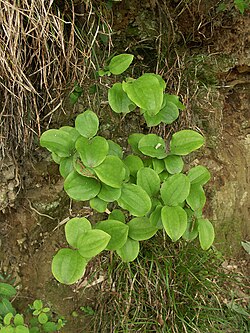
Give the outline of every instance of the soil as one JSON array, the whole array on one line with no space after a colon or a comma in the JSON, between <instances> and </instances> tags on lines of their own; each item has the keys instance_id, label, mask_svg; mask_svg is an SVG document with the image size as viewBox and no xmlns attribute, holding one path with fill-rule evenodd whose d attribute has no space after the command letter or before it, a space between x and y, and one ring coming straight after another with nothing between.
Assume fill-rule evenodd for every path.
<instances>
[{"instance_id":1,"label":"soil","mask_svg":"<svg viewBox=\"0 0 250 333\"><path fill-rule=\"evenodd\" d=\"M180 128L184 126L199 127L207 139L206 148L194 157L191 163L206 165L212 174L212 179L206 190L207 198L206 213L215 226L216 232L215 246L227 256L247 265L248 256L241 246L241 241L250 241L250 55L250 21L249 10L244 16L240 15L232 5L222 12L216 11L217 1L200 2L206 4L198 9L191 7L181 8L181 2L175 0L171 6L161 5L157 1L151 0L142 4L138 1L124 1L113 4L113 42L115 51L126 51L136 54L137 59L134 71L153 71L157 68L169 76L168 80L171 92L178 92L187 103L187 109L182 114L176 126ZM95 309L100 305L95 298L95 288L101 288L106 275L95 277L96 285L89 288L81 287L93 271L89 271L78 284L71 287L60 285L51 275L51 260L56 251L66 244L64 235L63 224L66 218L80 215L94 218L91 210L86 203L80 204L72 203L63 192L63 184L56 165L51 162L47 153L38 146L28 157L17 159L10 155L1 163L0 194L1 222L1 270L6 273L10 272L20 289L15 305L21 310L36 298L46 300L56 312L66 317L68 323L62 332L86 332L90 318L82 313L79 307L88 305ZM104 105L99 114L101 118L101 135L116 140L126 148L126 138L131 132L145 131L145 126L138 115L129 115L125 120L107 111ZM179 61L184 58L182 71L190 81L188 86L186 79L182 80L184 89L176 86L181 68L174 68L173 52L159 44L159 37L171 44ZM190 78L187 66L189 60L198 74L200 64L196 61L199 54L203 56L202 64L208 69L204 72ZM86 106L83 99L73 113L81 112ZM164 68L158 67L159 55L164 58ZM161 37L158 29L163 29ZM97 258L97 264L103 259Z\"/></svg>"}]
</instances>

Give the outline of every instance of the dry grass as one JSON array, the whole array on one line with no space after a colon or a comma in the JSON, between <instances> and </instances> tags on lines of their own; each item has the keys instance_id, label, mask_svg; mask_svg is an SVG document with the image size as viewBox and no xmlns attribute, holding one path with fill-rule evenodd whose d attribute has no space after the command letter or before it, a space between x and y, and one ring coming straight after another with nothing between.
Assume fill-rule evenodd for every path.
<instances>
[{"instance_id":1,"label":"dry grass","mask_svg":"<svg viewBox=\"0 0 250 333\"><path fill-rule=\"evenodd\" d=\"M31 0L0 0L0 104L0 150L3 156L10 150L18 150L25 154L31 146L34 138L40 135L41 129L41 122L48 125L51 121L53 114L58 111L66 113L64 105L65 93L73 89L74 82L81 84L88 75L90 67L95 69L97 59L93 57L94 49L98 44L97 39L102 27L102 23L105 19L98 9L93 7L92 1L79 1ZM108 24L106 24L105 33L107 33Z\"/></svg>"}]
</instances>

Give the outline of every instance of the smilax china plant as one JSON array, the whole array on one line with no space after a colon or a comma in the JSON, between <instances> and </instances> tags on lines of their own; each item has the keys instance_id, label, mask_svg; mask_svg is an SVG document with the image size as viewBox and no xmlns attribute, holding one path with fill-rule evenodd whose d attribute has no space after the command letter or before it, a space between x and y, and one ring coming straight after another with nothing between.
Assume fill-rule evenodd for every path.
<instances>
[{"instance_id":1,"label":"smilax china plant","mask_svg":"<svg viewBox=\"0 0 250 333\"><path fill-rule=\"evenodd\" d=\"M79 201L88 201L93 210L108 213L108 218L93 225L84 217L77 217L69 220L65 226L65 235L70 247L59 250L52 262L52 271L56 279L61 283L72 284L82 277L89 260L104 250L114 251L126 262L133 261L138 255L141 241L146 240L154 236L162 228L174 243L181 238L190 241L198 237L202 248L206 250L212 245L214 238L214 230L211 222L203 217L202 212L206 199L203 187L211 177L209 171L203 166L192 167L188 172L183 172L184 166L183 157L200 148L204 143L204 136L192 130L182 130L174 134L169 143L156 134L147 134L135 133L129 136L128 141L133 153L123 157L122 147L113 141L98 135L99 123L97 115L89 109L75 118L75 127L64 126L59 129L49 129L41 135L40 144L51 152L53 160L60 165L59 169L64 181L64 189L70 198ZM165 94L166 83L159 75L148 73L136 79L129 78L121 83L116 83L109 89L108 98L110 106L115 112L125 114L139 108L148 126L155 126L162 122L168 124L174 121L184 107L177 96ZM121 74L127 69L133 60L133 55L122 54L113 58L102 74Z\"/></svg>"}]
</instances>

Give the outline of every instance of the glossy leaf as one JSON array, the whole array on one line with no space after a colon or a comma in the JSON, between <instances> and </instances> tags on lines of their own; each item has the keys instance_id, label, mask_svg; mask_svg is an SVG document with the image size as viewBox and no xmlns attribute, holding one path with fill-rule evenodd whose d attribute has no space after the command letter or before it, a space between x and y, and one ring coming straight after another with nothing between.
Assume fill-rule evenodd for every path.
<instances>
[{"instance_id":1,"label":"glossy leaf","mask_svg":"<svg viewBox=\"0 0 250 333\"><path fill-rule=\"evenodd\" d=\"M144 166L143 162L140 157L139 157L135 155L128 155L123 161L128 168L129 168L130 172L130 174L134 177L136 177L136 175L139 169L140 169Z\"/></svg>"},{"instance_id":2,"label":"glossy leaf","mask_svg":"<svg viewBox=\"0 0 250 333\"><path fill-rule=\"evenodd\" d=\"M111 236L110 240L107 246L106 247L107 250L117 250L123 246L126 243L128 236L129 229L128 225L127 225L120 221L109 219L108 220L99 222L96 227L96 228L105 232Z\"/></svg>"},{"instance_id":3,"label":"glossy leaf","mask_svg":"<svg viewBox=\"0 0 250 333\"><path fill-rule=\"evenodd\" d=\"M163 183L160 192L161 190L161 195L163 200L166 205L171 206L176 206L184 201L188 197L190 190L190 182L188 178L188 177L183 174L177 174L170 177Z\"/></svg>"},{"instance_id":4,"label":"glossy leaf","mask_svg":"<svg viewBox=\"0 0 250 333\"><path fill-rule=\"evenodd\" d=\"M152 166L154 170L155 170L157 174L160 174L164 169L165 171L165 164L163 160L160 160L155 158L153 159L152 160Z\"/></svg>"},{"instance_id":5,"label":"glossy leaf","mask_svg":"<svg viewBox=\"0 0 250 333\"><path fill-rule=\"evenodd\" d=\"M80 135L80 134L74 127L68 126L62 126L60 129L60 131L63 131L67 132L70 136L72 141L75 142L76 142L76 141Z\"/></svg>"},{"instance_id":6,"label":"glossy leaf","mask_svg":"<svg viewBox=\"0 0 250 333\"><path fill-rule=\"evenodd\" d=\"M174 104L170 102L166 102L165 106L155 115L154 116L150 115L147 111L144 113L144 117L146 121L148 127L160 125L159 124L162 122L166 124L170 124L174 122L179 116L179 112L177 106Z\"/></svg>"},{"instance_id":7,"label":"glossy leaf","mask_svg":"<svg viewBox=\"0 0 250 333\"><path fill-rule=\"evenodd\" d=\"M94 178L96 179L96 176L93 170L93 169L90 168L85 166L81 160L79 155L77 152L73 157L73 166L75 171L80 175L87 177Z\"/></svg>"},{"instance_id":8,"label":"glossy leaf","mask_svg":"<svg viewBox=\"0 0 250 333\"><path fill-rule=\"evenodd\" d=\"M89 110L88 110L80 114L76 117L75 123L75 127L78 132L84 137L89 138L91 138L95 136L98 130L99 126L99 121L97 116L93 111Z\"/></svg>"},{"instance_id":9,"label":"glossy leaf","mask_svg":"<svg viewBox=\"0 0 250 333\"><path fill-rule=\"evenodd\" d=\"M151 225L157 228L158 229L162 229L163 227L161 216L162 205L158 204L160 205L157 205L150 215L149 220Z\"/></svg>"},{"instance_id":10,"label":"glossy leaf","mask_svg":"<svg viewBox=\"0 0 250 333\"><path fill-rule=\"evenodd\" d=\"M163 88L157 77L153 74L149 74L143 75L136 80L125 82L122 83L122 88L127 94L130 100L132 100L136 105L142 109L147 111L149 115L153 116L160 111L163 100Z\"/></svg>"},{"instance_id":11,"label":"glossy leaf","mask_svg":"<svg viewBox=\"0 0 250 333\"><path fill-rule=\"evenodd\" d=\"M43 147L47 148L49 151L54 153L60 157L68 157L72 155L74 148L74 141L71 139L70 134L64 131L56 129L50 129L43 133L40 139L40 145Z\"/></svg>"},{"instance_id":12,"label":"glossy leaf","mask_svg":"<svg viewBox=\"0 0 250 333\"><path fill-rule=\"evenodd\" d=\"M134 218L127 224L129 228L129 232L128 234L130 238L136 240L140 241L149 239L155 235L158 229L151 224L150 223L149 219L145 217L137 217L139 218Z\"/></svg>"},{"instance_id":13,"label":"glossy leaf","mask_svg":"<svg viewBox=\"0 0 250 333\"><path fill-rule=\"evenodd\" d=\"M108 99L110 106L114 112L126 114L132 111L136 108L136 106L129 98L122 88L122 84L120 83L115 83L108 91Z\"/></svg>"},{"instance_id":14,"label":"glossy leaf","mask_svg":"<svg viewBox=\"0 0 250 333\"><path fill-rule=\"evenodd\" d=\"M182 169L183 171L184 163L181 156L173 155L168 155L164 160L165 165L167 170L170 174L174 174L181 173Z\"/></svg>"},{"instance_id":15,"label":"glossy leaf","mask_svg":"<svg viewBox=\"0 0 250 333\"><path fill-rule=\"evenodd\" d=\"M60 164L59 171L62 177L65 178L72 172L74 168L73 163L73 158L72 156L70 157L61 158Z\"/></svg>"},{"instance_id":16,"label":"glossy leaf","mask_svg":"<svg viewBox=\"0 0 250 333\"><path fill-rule=\"evenodd\" d=\"M125 223L126 220L125 217L124 213L120 210L119 209L115 209L109 214L108 219L121 221L121 222Z\"/></svg>"},{"instance_id":17,"label":"glossy leaf","mask_svg":"<svg viewBox=\"0 0 250 333\"><path fill-rule=\"evenodd\" d=\"M183 110L185 109L185 107L179 100L179 96L167 94L164 94L164 96L162 108L164 108L168 102L170 102L174 104L175 104L178 109Z\"/></svg>"},{"instance_id":18,"label":"glossy leaf","mask_svg":"<svg viewBox=\"0 0 250 333\"><path fill-rule=\"evenodd\" d=\"M167 156L166 152L165 141L160 137L155 134L147 134L149 135L144 135L140 140L138 144L138 148L143 154L151 157L155 157L159 159L163 159Z\"/></svg>"},{"instance_id":19,"label":"glossy leaf","mask_svg":"<svg viewBox=\"0 0 250 333\"><path fill-rule=\"evenodd\" d=\"M130 262L134 261L137 257L139 253L140 248L139 241L134 240L128 237L128 238L125 244L121 248L116 251L117 253L121 258L123 262Z\"/></svg>"},{"instance_id":20,"label":"glossy leaf","mask_svg":"<svg viewBox=\"0 0 250 333\"><path fill-rule=\"evenodd\" d=\"M113 141L111 140L107 140L109 147L108 155L111 155L119 157L121 160L123 156L123 151L121 146Z\"/></svg>"},{"instance_id":21,"label":"glossy leaf","mask_svg":"<svg viewBox=\"0 0 250 333\"><path fill-rule=\"evenodd\" d=\"M67 284L72 284L81 278L84 273L87 262L77 251L70 249L65 248L60 250L59 250L52 260L52 272L54 276L60 283Z\"/></svg>"},{"instance_id":22,"label":"glossy leaf","mask_svg":"<svg viewBox=\"0 0 250 333\"><path fill-rule=\"evenodd\" d=\"M109 145L106 139L102 137L98 136L93 137L95 138L89 139L82 137L78 138L75 145L76 149L80 156L82 162L83 162L84 166L88 167L93 168L101 164L105 159L108 153L109 149Z\"/></svg>"},{"instance_id":23,"label":"glossy leaf","mask_svg":"<svg viewBox=\"0 0 250 333\"><path fill-rule=\"evenodd\" d=\"M83 217L80 218L76 217L77 218L73 218L68 221L65 226L65 233L66 239L69 244L70 245L75 248L77 248L77 246L78 238L87 231L92 229L91 223L85 218Z\"/></svg>"},{"instance_id":24,"label":"glossy leaf","mask_svg":"<svg viewBox=\"0 0 250 333\"><path fill-rule=\"evenodd\" d=\"M141 186L148 194L150 197L154 196L159 192L160 188L160 179L158 175L154 170L150 168L144 167L145 168L140 168L140 169L137 173L137 185Z\"/></svg>"},{"instance_id":25,"label":"glossy leaf","mask_svg":"<svg viewBox=\"0 0 250 333\"><path fill-rule=\"evenodd\" d=\"M127 70L131 63L132 63L134 56L130 54L120 54L118 55L113 57L110 62L108 68L111 73L115 75L118 75L122 73Z\"/></svg>"},{"instance_id":26,"label":"glossy leaf","mask_svg":"<svg viewBox=\"0 0 250 333\"><path fill-rule=\"evenodd\" d=\"M174 207L164 206L161 211L161 216L163 225L165 230L168 235L174 242L178 240L184 233L186 231L187 225L187 215L184 209L179 206Z\"/></svg>"},{"instance_id":27,"label":"glossy leaf","mask_svg":"<svg viewBox=\"0 0 250 333\"><path fill-rule=\"evenodd\" d=\"M200 134L192 130L183 130L174 134L170 142L170 150L172 154L179 155L186 155L200 148L204 143L204 137Z\"/></svg>"},{"instance_id":28,"label":"glossy leaf","mask_svg":"<svg viewBox=\"0 0 250 333\"><path fill-rule=\"evenodd\" d=\"M190 190L190 192L186 200L186 201L193 211L195 211L203 208L206 202L206 197L203 189L202 186L198 185L191 185Z\"/></svg>"},{"instance_id":29,"label":"glossy leaf","mask_svg":"<svg viewBox=\"0 0 250 333\"><path fill-rule=\"evenodd\" d=\"M120 207L129 211L132 215L137 216L143 216L147 214L150 210L151 208L151 202L150 198L146 192L140 186L133 184L123 184L121 191L121 195L119 199L117 201Z\"/></svg>"},{"instance_id":30,"label":"glossy leaf","mask_svg":"<svg viewBox=\"0 0 250 333\"><path fill-rule=\"evenodd\" d=\"M106 211L107 207L107 202L103 200L98 197L97 197L90 199L90 207L100 213L102 213Z\"/></svg>"},{"instance_id":31,"label":"glossy leaf","mask_svg":"<svg viewBox=\"0 0 250 333\"><path fill-rule=\"evenodd\" d=\"M82 257L86 258L90 258L97 255L98 254L106 248L108 243L109 243L111 236L103 231L95 229L96 230L91 230L87 231L82 235L78 238L77 247L79 252Z\"/></svg>"},{"instance_id":32,"label":"glossy leaf","mask_svg":"<svg viewBox=\"0 0 250 333\"><path fill-rule=\"evenodd\" d=\"M196 185L201 185L201 186L205 184L209 181L211 177L210 173L206 167L202 166L198 165L200 166L192 167L194 168L190 169L187 176L189 177L191 184Z\"/></svg>"},{"instance_id":33,"label":"glossy leaf","mask_svg":"<svg viewBox=\"0 0 250 333\"><path fill-rule=\"evenodd\" d=\"M215 237L214 230L212 223L207 219L198 219L198 225L199 239L201 247L203 250L207 250L210 248L213 243Z\"/></svg>"},{"instance_id":34,"label":"glossy leaf","mask_svg":"<svg viewBox=\"0 0 250 333\"><path fill-rule=\"evenodd\" d=\"M121 188L114 188L109 186L105 184L102 184L101 187L101 189L98 195L99 198L104 201L108 202L112 202L118 200L121 194Z\"/></svg>"},{"instance_id":35,"label":"glossy leaf","mask_svg":"<svg viewBox=\"0 0 250 333\"><path fill-rule=\"evenodd\" d=\"M64 188L69 197L75 200L80 201L84 201L89 200L94 197L99 193L101 185L100 184L96 179L91 178L79 175L77 172L73 171L66 177L64 184Z\"/></svg>"},{"instance_id":36,"label":"glossy leaf","mask_svg":"<svg viewBox=\"0 0 250 333\"><path fill-rule=\"evenodd\" d=\"M116 188L120 188L125 177L125 169L123 163L118 157L110 155L109 154L101 164L94 168L94 170L99 179L104 183L109 186Z\"/></svg>"}]
</instances>

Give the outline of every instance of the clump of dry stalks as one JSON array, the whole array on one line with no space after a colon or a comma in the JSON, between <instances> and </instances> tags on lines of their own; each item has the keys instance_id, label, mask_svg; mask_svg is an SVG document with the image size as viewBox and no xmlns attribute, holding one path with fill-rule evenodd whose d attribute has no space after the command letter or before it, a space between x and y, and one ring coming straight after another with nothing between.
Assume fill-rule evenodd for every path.
<instances>
[{"instance_id":1,"label":"clump of dry stalks","mask_svg":"<svg viewBox=\"0 0 250 333\"><path fill-rule=\"evenodd\" d=\"M27 153L31 146L34 138L39 136L41 123L45 121L49 123L53 114L59 111L64 113L63 102L65 98L65 92L69 93L76 81L79 85L88 75L90 68L95 69L95 64L93 60L93 48L98 45L97 38L102 26L103 12L98 12L91 1L76 1L70 0L66 1L46 0L0 0L0 153L3 157L8 151L18 150L22 153ZM110 26L105 24L106 28Z\"/></svg>"}]
</instances>

